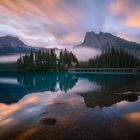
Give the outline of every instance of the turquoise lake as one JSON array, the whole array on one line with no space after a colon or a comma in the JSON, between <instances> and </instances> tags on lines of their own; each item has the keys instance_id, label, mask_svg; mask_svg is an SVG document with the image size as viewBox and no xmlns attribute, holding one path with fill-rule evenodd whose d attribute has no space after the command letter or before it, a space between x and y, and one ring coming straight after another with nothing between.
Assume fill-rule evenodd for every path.
<instances>
[{"instance_id":1,"label":"turquoise lake","mask_svg":"<svg viewBox=\"0 0 140 140\"><path fill-rule=\"evenodd\" d=\"M6 72L0 72L0 139L5 140L66 140L91 140L95 139L103 140L101 139L127 140L140 139L140 97L135 95L125 96L124 93L135 93L140 94L140 75L128 74L105 74L71 73L28 73Z\"/></svg>"}]
</instances>

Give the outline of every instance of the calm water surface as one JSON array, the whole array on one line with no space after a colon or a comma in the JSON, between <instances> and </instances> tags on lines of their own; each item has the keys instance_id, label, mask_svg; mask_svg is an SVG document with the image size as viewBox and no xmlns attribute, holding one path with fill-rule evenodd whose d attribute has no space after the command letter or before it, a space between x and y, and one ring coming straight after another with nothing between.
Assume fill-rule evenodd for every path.
<instances>
[{"instance_id":1,"label":"calm water surface","mask_svg":"<svg viewBox=\"0 0 140 140\"><path fill-rule=\"evenodd\" d=\"M0 72L0 139L3 140L65 140L90 140L97 139L131 140L140 139L140 97L136 96L123 96L116 94L118 93L122 94L129 91L134 92L140 92L140 75L115 74L114 75L104 74L89 74L55 73L27 73L5 72Z\"/></svg>"}]
</instances>

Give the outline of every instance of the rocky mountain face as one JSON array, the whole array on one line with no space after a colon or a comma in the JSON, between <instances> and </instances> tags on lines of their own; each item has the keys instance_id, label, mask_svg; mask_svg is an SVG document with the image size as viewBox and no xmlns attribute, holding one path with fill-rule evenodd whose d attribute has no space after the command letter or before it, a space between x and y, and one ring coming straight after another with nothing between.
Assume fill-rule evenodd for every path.
<instances>
[{"instance_id":1,"label":"rocky mountain face","mask_svg":"<svg viewBox=\"0 0 140 140\"><path fill-rule=\"evenodd\" d=\"M15 54L26 53L30 53L32 49L33 52L40 50L45 51L50 49L43 47L45 48L41 47L35 47L29 46L22 42L19 38L7 35L7 36L0 37L0 55L6 55ZM59 49L57 48L51 48L57 50Z\"/></svg>"},{"instance_id":2,"label":"rocky mountain face","mask_svg":"<svg viewBox=\"0 0 140 140\"><path fill-rule=\"evenodd\" d=\"M98 34L96 34L96 33L92 31L93 32L87 32L85 36L84 40L81 44L76 46L77 47L85 46L98 49L105 49L105 48L113 46L113 47L117 48L121 48L125 49L130 53L134 55L139 58L140 58L140 44L130 41L125 40L119 37L113 35L109 33L105 33L101 32Z\"/></svg>"},{"instance_id":3,"label":"rocky mountain face","mask_svg":"<svg viewBox=\"0 0 140 140\"><path fill-rule=\"evenodd\" d=\"M31 48L31 47L25 44L20 40L16 37L8 36L2 36L4 37L0 37L0 55L5 55L19 53L26 53L30 52Z\"/></svg>"}]
</instances>

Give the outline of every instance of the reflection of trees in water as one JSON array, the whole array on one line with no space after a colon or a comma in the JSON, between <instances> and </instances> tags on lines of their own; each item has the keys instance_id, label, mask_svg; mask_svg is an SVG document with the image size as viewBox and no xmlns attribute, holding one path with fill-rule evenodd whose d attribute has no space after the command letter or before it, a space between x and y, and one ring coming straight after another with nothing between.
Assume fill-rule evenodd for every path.
<instances>
[{"instance_id":1,"label":"reflection of trees in water","mask_svg":"<svg viewBox=\"0 0 140 140\"><path fill-rule=\"evenodd\" d=\"M64 74L59 74L58 79L59 84L61 91L65 91L66 92L74 87L74 86L77 82L78 80L78 76L74 74L66 73Z\"/></svg>"},{"instance_id":2,"label":"reflection of trees in water","mask_svg":"<svg viewBox=\"0 0 140 140\"><path fill-rule=\"evenodd\" d=\"M92 91L88 93L82 95L85 101L86 106L89 107L93 107L98 106L102 107L107 106L105 107L110 106L124 100L129 101L135 101L139 98L136 96L120 96L115 94L113 94L118 92L133 91L140 91L140 76L136 75L82 75L83 78L88 78L88 79L96 84L101 86L102 87L101 90L95 91L94 90L94 94Z\"/></svg>"},{"instance_id":3,"label":"reflection of trees in water","mask_svg":"<svg viewBox=\"0 0 140 140\"><path fill-rule=\"evenodd\" d=\"M1 92L0 101L4 102L8 102L17 101L22 98L25 94L28 94L33 92L52 91L57 91L57 87L61 88L59 89L66 92L74 87L78 80L79 79L87 79L91 82L95 82L93 83L99 85L103 88L95 90L85 94L84 97L89 106L94 104L102 106L109 104L110 106L113 102L114 103L118 102L124 99L115 96L114 92L136 91L140 91L140 76L136 75L110 75L90 74L86 74L58 73L30 73L2 72L4 73L0 73L0 77L7 78L12 78L16 79L16 77L20 85L16 84L16 85L8 83L4 84L0 84L1 88ZM87 84L89 83L84 83Z\"/></svg>"},{"instance_id":4,"label":"reflection of trees in water","mask_svg":"<svg viewBox=\"0 0 140 140\"><path fill-rule=\"evenodd\" d=\"M57 80L57 75L55 74L43 74L39 73L41 74L37 73L30 74L22 73L24 74L19 74L17 78L19 83L23 86L25 86L25 88L27 88L32 91L44 91L46 90L55 91L56 84Z\"/></svg>"},{"instance_id":5,"label":"reflection of trees in water","mask_svg":"<svg viewBox=\"0 0 140 140\"><path fill-rule=\"evenodd\" d=\"M17 76L17 78L19 83L23 86L28 89L28 92L47 91L54 91L58 90L55 88L59 87L61 91L65 91L66 92L74 87L78 80L78 78L87 79L92 82L102 87L100 92L105 95L107 96L110 94L118 92L122 92L130 90L133 91L140 91L140 86L139 88L140 80L140 76L136 75L105 75L87 74L81 74L63 73L32 73L34 74L28 73L22 73Z\"/></svg>"},{"instance_id":6,"label":"reflection of trees in water","mask_svg":"<svg viewBox=\"0 0 140 140\"><path fill-rule=\"evenodd\" d=\"M35 92L52 91L57 91L59 87L59 89L65 91L65 92L71 89L75 85L78 80L78 76L74 74L66 73L25 73L7 72L2 72L1 74L0 72L0 77L6 78L10 78L17 79L17 82L20 84L2 83L4 84L0 83L1 94L2 93L4 93L0 95L0 102L7 103L15 102L17 101L27 94Z\"/></svg>"},{"instance_id":7,"label":"reflection of trees in water","mask_svg":"<svg viewBox=\"0 0 140 140\"><path fill-rule=\"evenodd\" d=\"M138 75L130 75L132 74L128 75L116 74L117 75L109 74L111 75L107 74L105 74L97 75L99 74L95 75L90 74L86 75L81 75L81 77L86 78L90 81L95 83L96 84L101 86L102 87L102 91L110 93L115 92L122 92L128 90L136 91L140 91L140 76Z\"/></svg>"},{"instance_id":8,"label":"reflection of trees in water","mask_svg":"<svg viewBox=\"0 0 140 140\"><path fill-rule=\"evenodd\" d=\"M97 106L102 107L108 107L112 105L125 100L131 102L133 102L137 100L138 98L138 96L122 96L115 94L112 93L112 94L103 93L102 91L102 93L97 91L93 92L95 93L90 92L85 94L82 94L82 96L84 99L86 106L89 107L93 108Z\"/></svg>"},{"instance_id":9,"label":"reflection of trees in water","mask_svg":"<svg viewBox=\"0 0 140 140\"><path fill-rule=\"evenodd\" d=\"M70 89L75 85L78 80L78 77L76 75L68 73L38 73L28 74L30 73L21 73L23 74L19 74L17 78L19 83L23 86L25 86L25 88L29 88L27 89L33 92L38 91L56 91L57 84L59 86L62 91L66 91Z\"/></svg>"}]
</instances>

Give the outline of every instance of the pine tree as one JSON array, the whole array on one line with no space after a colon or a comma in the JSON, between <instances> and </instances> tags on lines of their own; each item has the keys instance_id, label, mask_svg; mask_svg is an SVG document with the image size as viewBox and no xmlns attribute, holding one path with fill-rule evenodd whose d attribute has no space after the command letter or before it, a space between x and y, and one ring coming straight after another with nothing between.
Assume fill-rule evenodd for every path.
<instances>
[{"instance_id":1,"label":"pine tree","mask_svg":"<svg viewBox=\"0 0 140 140\"><path fill-rule=\"evenodd\" d=\"M71 67L73 61L74 62L77 64L78 64L78 60L74 54L65 49L63 52L62 49L59 55L59 57L58 59L54 49L50 49L52 50L40 51L40 50L34 53L31 50L30 54L26 54L22 57L20 57L17 61L17 63L18 67L22 67L23 69L26 68L31 69L33 68L41 70L47 70L52 71L52 70L56 71L58 67L63 68L64 68L66 64L69 67L67 68ZM57 65L57 60L60 63L58 64Z\"/></svg>"},{"instance_id":2,"label":"pine tree","mask_svg":"<svg viewBox=\"0 0 140 140\"><path fill-rule=\"evenodd\" d=\"M140 63L138 59L133 56L129 54L128 53L126 50L120 49L115 49L114 47L110 48L110 47L104 51L101 52L103 53L99 56L97 56L93 59L90 59L88 63L89 63L89 66L93 67L102 68L100 67L115 68L130 68L134 67Z\"/></svg>"}]
</instances>

